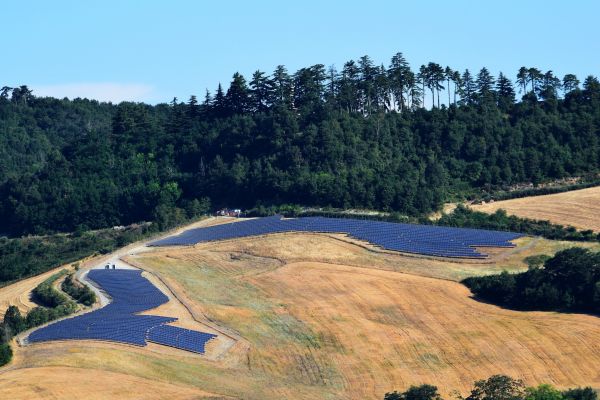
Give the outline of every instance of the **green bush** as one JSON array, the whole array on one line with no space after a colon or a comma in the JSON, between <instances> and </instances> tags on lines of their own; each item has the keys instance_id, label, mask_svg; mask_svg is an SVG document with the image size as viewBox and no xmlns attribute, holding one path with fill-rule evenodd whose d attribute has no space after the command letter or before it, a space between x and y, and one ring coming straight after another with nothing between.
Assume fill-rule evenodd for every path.
<instances>
[{"instance_id":1,"label":"green bush","mask_svg":"<svg viewBox=\"0 0 600 400\"><path fill-rule=\"evenodd\" d=\"M7 331L11 333L11 338L13 334L17 334L27 329L27 325L26 320L21 314L19 309L15 306L9 306L4 316L3 324L7 329Z\"/></svg>"},{"instance_id":2,"label":"green bush","mask_svg":"<svg viewBox=\"0 0 600 400\"><path fill-rule=\"evenodd\" d=\"M91 306L96 301L96 297L94 292L88 287L84 285L79 284L75 282L73 273L65 278L62 284L61 289L79 303L83 304L87 306Z\"/></svg>"},{"instance_id":3,"label":"green bush","mask_svg":"<svg viewBox=\"0 0 600 400\"><path fill-rule=\"evenodd\" d=\"M50 320L50 313L47 308L41 307L35 307L28 312L26 319L28 327L32 327L39 326L44 324Z\"/></svg>"},{"instance_id":4,"label":"green bush","mask_svg":"<svg viewBox=\"0 0 600 400\"><path fill-rule=\"evenodd\" d=\"M53 275L37 286L33 291L33 297L35 301L47 307L54 308L68 303L69 299L63 294L54 289L52 285L58 279L65 275L68 271L64 270L58 273Z\"/></svg>"},{"instance_id":5,"label":"green bush","mask_svg":"<svg viewBox=\"0 0 600 400\"><path fill-rule=\"evenodd\" d=\"M590 387L583 388L576 388L567 390L562 392L563 396L565 400L597 400L598 396L596 392Z\"/></svg>"},{"instance_id":6,"label":"green bush","mask_svg":"<svg viewBox=\"0 0 600 400\"><path fill-rule=\"evenodd\" d=\"M4 343L0 344L0 366L2 366L8 364L12 359L13 353L11 348L9 344L7 343Z\"/></svg>"},{"instance_id":7,"label":"green bush","mask_svg":"<svg viewBox=\"0 0 600 400\"><path fill-rule=\"evenodd\" d=\"M384 394L384 400L442 400L437 387L432 385L427 384L423 384L418 386L411 386L407 391L403 392L398 392L396 391Z\"/></svg>"}]
</instances>

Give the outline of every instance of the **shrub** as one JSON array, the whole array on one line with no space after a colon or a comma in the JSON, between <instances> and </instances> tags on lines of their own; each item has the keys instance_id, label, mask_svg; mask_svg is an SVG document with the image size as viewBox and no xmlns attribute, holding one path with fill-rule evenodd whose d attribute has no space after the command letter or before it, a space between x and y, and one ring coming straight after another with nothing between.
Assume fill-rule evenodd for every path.
<instances>
[{"instance_id":1,"label":"shrub","mask_svg":"<svg viewBox=\"0 0 600 400\"><path fill-rule=\"evenodd\" d=\"M563 394L559 390L548 384L540 384L539 386L527 388L526 391L525 400L564 400Z\"/></svg>"},{"instance_id":2,"label":"shrub","mask_svg":"<svg viewBox=\"0 0 600 400\"><path fill-rule=\"evenodd\" d=\"M19 333L27 329L27 325L26 320L22 316L19 309L15 306L9 306L4 316L3 325L12 333L11 337L15 334Z\"/></svg>"},{"instance_id":3,"label":"shrub","mask_svg":"<svg viewBox=\"0 0 600 400\"><path fill-rule=\"evenodd\" d=\"M36 307L29 311L26 318L28 327L33 327L37 326L42 325L49 321L50 314L46 308L42 307Z\"/></svg>"},{"instance_id":4,"label":"shrub","mask_svg":"<svg viewBox=\"0 0 600 400\"><path fill-rule=\"evenodd\" d=\"M384 394L384 400L441 400L441 397L436 386L431 385L427 384L416 386L411 386L407 391L403 392L398 392L396 391Z\"/></svg>"},{"instance_id":5,"label":"shrub","mask_svg":"<svg viewBox=\"0 0 600 400\"><path fill-rule=\"evenodd\" d=\"M96 300L95 293L87 286L76 283L72 274L64 280L62 284L61 289L79 303L83 304L87 306L91 306Z\"/></svg>"},{"instance_id":6,"label":"shrub","mask_svg":"<svg viewBox=\"0 0 600 400\"><path fill-rule=\"evenodd\" d=\"M67 273L66 269L58 273L53 275L49 278L37 286L33 291L33 296L36 301L41 304L47 307L53 308L62 305L66 304L69 300L65 295L59 292L52 287L53 283L58 279Z\"/></svg>"},{"instance_id":7,"label":"shrub","mask_svg":"<svg viewBox=\"0 0 600 400\"><path fill-rule=\"evenodd\" d=\"M0 345L0 366L2 366L8 364L12 359L13 354L10 345L7 343L3 343L1 344Z\"/></svg>"},{"instance_id":8,"label":"shrub","mask_svg":"<svg viewBox=\"0 0 600 400\"><path fill-rule=\"evenodd\" d=\"M562 392L563 396L565 400L598 400L598 395L595 390L590 387L586 387L584 388L576 388L567 390Z\"/></svg>"},{"instance_id":9,"label":"shrub","mask_svg":"<svg viewBox=\"0 0 600 400\"><path fill-rule=\"evenodd\" d=\"M524 391L524 386L522 381L514 379L510 377L502 375L495 375L485 380L476 381L470 395L464 400L519 400L523 399Z\"/></svg>"}]
</instances>

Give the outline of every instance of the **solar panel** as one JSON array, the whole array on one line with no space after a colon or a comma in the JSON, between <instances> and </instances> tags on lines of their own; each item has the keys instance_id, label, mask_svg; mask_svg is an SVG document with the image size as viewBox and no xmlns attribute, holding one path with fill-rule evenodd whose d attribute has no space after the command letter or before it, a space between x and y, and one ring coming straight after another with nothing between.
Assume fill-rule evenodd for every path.
<instances>
[{"instance_id":1,"label":"solar panel","mask_svg":"<svg viewBox=\"0 0 600 400\"><path fill-rule=\"evenodd\" d=\"M31 343L58 340L103 340L130 344L140 346L147 346L147 340L193 352L203 353L205 344L217 335L189 330L166 325L177 320L177 318L147 315L137 315L137 313L153 309L168 302L168 298L149 281L141 276L142 270L91 270L88 274L89 278L101 287L112 299L111 303L101 309L88 313L56 322L31 333L28 339ZM157 340L149 340L149 334L156 329L164 335ZM180 341L176 338L184 333Z\"/></svg>"},{"instance_id":2,"label":"solar panel","mask_svg":"<svg viewBox=\"0 0 600 400\"><path fill-rule=\"evenodd\" d=\"M231 224L225 224L188 230L179 235L169 237L150 243L151 246L193 245L197 243L285 232L339 233L346 234L356 239L367 241L384 249L389 250L433 256L463 258L484 258L488 256L474 248L479 247L515 247L511 241L524 235L518 233L462 228L447 227L340 218L310 217L285 219L280 216L252 219Z\"/></svg>"},{"instance_id":3,"label":"solar panel","mask_svg":"<svg viewBox=\"0 0 600 400\"><path fill-rule=\"evenodd\" d=\"M200 332L178 327L166 325L161 325L151 329L148 333L147 340L153 342L164 345L178 348L197 353L204 353L205 349L205 344L216 336L208 333Z\"/></svg>"}]
</instances>

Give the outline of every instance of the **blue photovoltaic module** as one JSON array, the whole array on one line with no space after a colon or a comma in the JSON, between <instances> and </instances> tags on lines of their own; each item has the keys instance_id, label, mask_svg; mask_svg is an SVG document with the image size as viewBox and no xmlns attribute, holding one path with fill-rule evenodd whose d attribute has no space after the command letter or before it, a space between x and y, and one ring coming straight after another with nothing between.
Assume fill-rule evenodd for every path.
<instances>
[{"instance_id":1,"label":"blue photovoltaic module","mask_svg":"<svg viewBox=\"0 0 600 400\"><path fill-rule=\"evenodd\" d=\"M515 247L511 241L524 235L516 233L474 229L434 226L339 218L311 217L284 219L280 216L260 218L238 222L188 230L179 235L173 236L150 243L150 246L164 246L191 245L203 242L238 238L275 233L292 232L339 233L346 234L356 239L367 241L384 249L431 256L467 258L484 258L488 256L478 251L475 247Z\"/></svg>"},{"instance_id":2,"label":"blue photovoltaic module","mask_svg":"<svg viewBox=\"0 0 600 400\"><path fill-rule=\"evenodd\" d=\"M149 341L193 352L204 353L205 344L217 335L166 325L177 320L176 318L146 315L137 315L137 313L153 309L169 301L168 297L159 290L149 281L141 276L142 270L110 270L91 270L88 274L89 279L95 282L112 298L112 302L101 309L75 317L56 322L32 332L29 336L30 343L58 340L71 340L90 339L111 341L143 346Z\"/></svg>"}]
</instances>

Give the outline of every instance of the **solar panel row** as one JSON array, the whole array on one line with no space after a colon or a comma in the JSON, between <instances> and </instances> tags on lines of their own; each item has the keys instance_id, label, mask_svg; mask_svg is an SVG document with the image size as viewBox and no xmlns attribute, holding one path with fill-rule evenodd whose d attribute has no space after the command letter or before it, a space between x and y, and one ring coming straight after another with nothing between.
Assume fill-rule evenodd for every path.
<instances>
[{"instance_id":1,"label":"solar panel row","mask_svg":"<svg viewBox=\"0 0 600 400\"><path fill-rule=\"evenodd\" d=\"M474 247L514 247L511 241L523 235L516 233L464 228L446 227L338 218L310 217L291 219L284 219L280 216L262 218L189 230L179 235L170 237L150 243L151 246L191 245L202 242L246 237L274 233L295 232L342 233L357 239L367 241L388 250L434 256L449 257L484 258L488 256L478 251Z\"/></svg>"},{"instance_id":2,"label":"solar panel row","mask_svg":"<svg viewBox=\"0 0 600 400\"><path fill-rule=\"evenodd\" d=\"M57 322L32 332L29 336L29 342L40 342L56 340L84 339L103 340L125 343L141 346L145 346L150 341L199 353L204 353L206 343L217 335L210 334L164 325L177 320L177 318L147 315L135 315L137 313L155 308L167 302L168 298L149 281L141 276L142 270L93 270L88 273L88 277L96 283L112 298L112 302L105 307L92 312ZM156 330L163 334L155 339L152 333Z\"/></svg>"},{"instance_id":3,"label":"solar panel row","mask_svg":"<svg viewBox=\"0 0 600 400\"><path fill-rule=\"evenodd\" d=\"M203 353L205 344L217 335L207 333L194 331L188 329L165 325L159 325L148 331L147 340L153 342L186 350L192 352Z\"/></svg>"}]
</instances>

